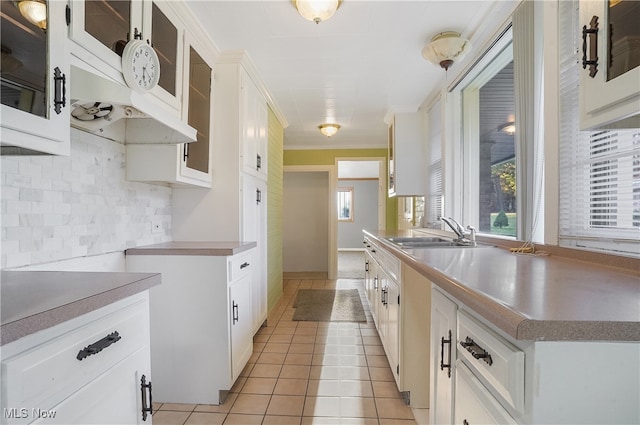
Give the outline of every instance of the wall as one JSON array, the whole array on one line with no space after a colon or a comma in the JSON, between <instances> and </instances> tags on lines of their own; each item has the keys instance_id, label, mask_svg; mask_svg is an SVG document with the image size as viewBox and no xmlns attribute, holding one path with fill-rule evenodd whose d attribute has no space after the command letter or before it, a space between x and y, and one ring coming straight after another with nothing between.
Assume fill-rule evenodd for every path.
<instances>
[{"instance_id":1,"label":"wall","mask_svg":"<svg viewBox=\"0 0 640 425\"><path fill-rule=\"evenodd\" d=\"M336 158L352 158L387 157L388 152L386 148L378 148L376 149L338 149L316 150L285 150L283 159L285 166L294 165L335 165ZM394 198L387 198L386 207L386 218L385 216L386 229L390 231L397 229L397 223L396 219L397 213L397 203Z\"/></svg>"},{"instance_id":2,"label":"wall","mask_svg":"<svg viewBox=\"0 0 640 425\"><path fill-rule=\"evenodd\" d=\"M353 221L338 221L338 249L363 249L362 240L363 240L362 229L375 230L378 225L378 179L361 180L353 179L342 179L338 181L338 188L353 188Z\"/></svg>"},{"instance_id":3,"label":"wall","mask_svg":"<svg viewBox=\"0 0 640 425\"><path fill-rule=\"evenodd\" d=\"M283 219L286 224L283 229L284 239L284 272L328 272L328 241L329 227L328 223L329 187L328 172L286 172L284 176L284 183Z\"/></svg>"},{"instance_id":4,"label":"wall","mask_svg":"<svg viewBox=\"0 0 640 425\"><path fill-rule=\"evenodd\" d=\"M53 156L1 157L1 268L9 268L120 251L130 247L162 242L171 240L171 191L169 187L130 182L125 180L125 145L76 130L71 128L71 152L69 157ZM161 220L163 233L151 234L151 218Z\"/></svg>"},{"instance_id":5,"label":"wall","mask_svg":"<svg viewBox=\"0 0 640 425\"><path fill-rule=\"evenodd\" d=\"M282 296L283 290L282 284L283 262L283 149L284 131L283 127L273 112L269 108L268 125L268 169L267 192L267 253L268 275L268 309L271 310Z\"/></svg>"}]
</instances>

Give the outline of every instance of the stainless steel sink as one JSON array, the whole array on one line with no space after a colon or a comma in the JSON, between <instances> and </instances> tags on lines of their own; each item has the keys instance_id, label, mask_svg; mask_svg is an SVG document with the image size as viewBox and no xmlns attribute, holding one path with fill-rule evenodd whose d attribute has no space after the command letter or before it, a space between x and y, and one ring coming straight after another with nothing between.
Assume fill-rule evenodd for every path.
<instances>
[{"instance_id":1,"label":"stainless steel sink","mask_svg":"<svg viewBox=\"0 0 640 425\"><path fill-rule=\"evenodd\" d=\"M386 239L392 243L403 249L439 248L454 247L474 247L478 245L437 237L390 237Z\"/></svg>"}]
</instances>

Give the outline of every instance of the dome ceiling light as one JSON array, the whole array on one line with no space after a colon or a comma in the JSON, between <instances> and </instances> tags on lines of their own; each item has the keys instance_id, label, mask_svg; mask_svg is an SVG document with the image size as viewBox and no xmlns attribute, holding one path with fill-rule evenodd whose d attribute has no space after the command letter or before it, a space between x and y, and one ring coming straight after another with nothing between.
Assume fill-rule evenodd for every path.
<instances>
[{"instance_id":1,"label":"dome ceiling light","mask_svg":"<svg viewBox=\"0 0 640 425\"><path fill-rule=\"evenodd\" d=\"M317 24L332 17L342 2L342 0L292 0L292 2L302 17Z\"/></svg>"},{"instance_id":2,"label":"dome ceiling light","mask_svg":"<svg viewBox=\"0 0 640 425\"><path fill-rule=\"evenodd\" d=\"M323 124L318 127L321 133L326 136L330 137L336 134L341 127L337 124L333 123L327 123Z\"/></svg>"},{"instance_id":3,"label":"dome ceiling light","mask_svg":"<svg viewBox=\"0 0 640 425\"><path fill-rule=\"evenodd\" d=\"M442 67L446 71L456 60L461 60L464 56L471 48L471 44L468 40L461 38L459 33L451 31L447 31L438 34L432 38L431 42L424 47L422 51L423 57L427 60Z\"/></svg>"},{"instance_id":4,"label":"dome ceiling light","mask_svg":"<svg viewBox=\"0 0 640 425\"><path fill-rule=\"evenodd\" d=\"M18 8L23 17L33 24L46 31L47 25L47 6L45 2L41 0L16 0L14 2Z\"/></svg>"}]
</instances>

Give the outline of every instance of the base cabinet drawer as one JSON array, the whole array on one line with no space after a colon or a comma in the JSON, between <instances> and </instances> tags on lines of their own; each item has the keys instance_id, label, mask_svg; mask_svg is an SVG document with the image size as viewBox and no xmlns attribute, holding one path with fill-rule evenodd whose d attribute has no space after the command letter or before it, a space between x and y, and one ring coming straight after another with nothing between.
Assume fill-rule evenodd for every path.
<instances>
[{"instance_id":1,"label":"base cabinet drawer","mask_svg":"<svg viewBox=\"0 0 640 425\"><path fill-rule=\"evenodd\" d=\"M511 424L515 425L516 422L465 365L462 361L458 360L456 364L455 396L454 423L457 425L479 425L498 424L502 425Z\"/></svg>"},{"instance_id":2,"label":"base cabinet drawer","mask_svg":"<svg viewBox=\"0 0 640 425\"><path fill-rule=\"evenodd\" d=\"M524 394L525 356L523 352L481 324L468 314L459 309L458 316L458 341L457 345L458 357L464 360L471 370L486 381L491 390L517 411L524 411Z\"/></svg>"}]
</instances>

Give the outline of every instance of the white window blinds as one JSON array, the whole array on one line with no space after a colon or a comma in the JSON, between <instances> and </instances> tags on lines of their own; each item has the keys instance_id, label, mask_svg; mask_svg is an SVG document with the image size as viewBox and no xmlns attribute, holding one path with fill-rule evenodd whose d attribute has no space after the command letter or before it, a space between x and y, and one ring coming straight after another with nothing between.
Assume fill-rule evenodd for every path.
<instances>
[{"instance_id":1,"label":"white window blinds","mask_svg":"<svg viewBox=\"0 0 640 425\"><path fill-rule=\"evenodd\" d=\"M442 127L441 102L439 99L427 113L428 131L427 131L429 170L428 169L429 183L427 202L427 211L425 227L437 229L441 228L440 218L442 215L443 196L442 173Z\"/></svg>"},{"instance_id":2,"label":"white window blinds","mask_svg":"<svg viewBox=\"0 0 640 425\"><path fill-rule=\"evenodd\" d=\"M640 256L640 129L579 131L578 77L583 68L578 64L579 48L577 14L577 4L573 2L559 2L561 35L560 94L561 117L560 140L560 220L559 236L561 245L586 249L609 251L636 256Z\"/></svg>"}]
</instances>

